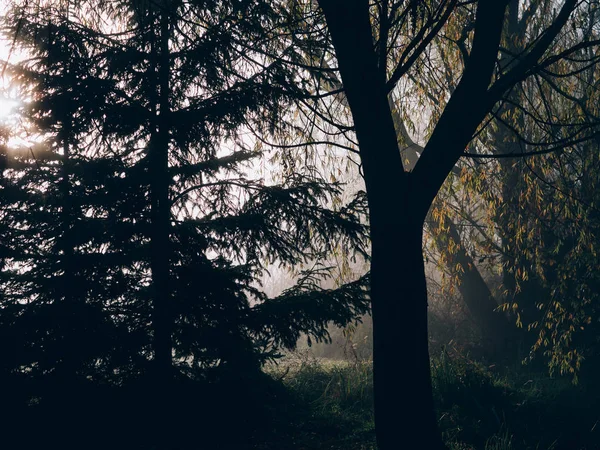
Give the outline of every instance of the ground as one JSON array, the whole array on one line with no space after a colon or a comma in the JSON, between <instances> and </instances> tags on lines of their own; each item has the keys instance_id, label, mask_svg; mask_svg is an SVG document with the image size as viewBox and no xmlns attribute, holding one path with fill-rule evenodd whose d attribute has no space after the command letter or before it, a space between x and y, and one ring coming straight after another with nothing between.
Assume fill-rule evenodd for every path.
<instances>
[{"instance_id":1,"label":"ground","mask_svg":"<svg viewBox=\"0 0 600 450\"><path fill-rule=\"evenodd\" d=\"M598 392L583 383L574 386L571 378L550 377L546 372L517 364L513 367L486 366L465 356L442 351L432 359L433 380L440 427L448 446L453 450L481 449L488 450L600 450L600 411L597 406ZM337 361L314 358L305 354L292 356L267 370L275 379L281 379L294 398L293 420L282 414L273 434L256 447L262 449L374 449L374 424L372 410L372 369L369 361Z\"/></svg>"}]
</instances>

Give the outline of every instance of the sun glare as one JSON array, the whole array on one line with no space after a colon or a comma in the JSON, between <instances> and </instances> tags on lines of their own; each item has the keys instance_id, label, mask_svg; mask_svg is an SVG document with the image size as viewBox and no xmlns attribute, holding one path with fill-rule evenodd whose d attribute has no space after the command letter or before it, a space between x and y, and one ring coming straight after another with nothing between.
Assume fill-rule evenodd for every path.
<instances>
[{"instance_id":1,"label":"sun glare","mask_svg":"<svg viewBox=\"0 0 600 450\"><path fill-rule=\"evenodd\" d=\"M17 102L13 100L6 98L1 98L0 96L0 120L8 118L13 112L14 108L17 106Z\"/></svg>"}]
</instances>

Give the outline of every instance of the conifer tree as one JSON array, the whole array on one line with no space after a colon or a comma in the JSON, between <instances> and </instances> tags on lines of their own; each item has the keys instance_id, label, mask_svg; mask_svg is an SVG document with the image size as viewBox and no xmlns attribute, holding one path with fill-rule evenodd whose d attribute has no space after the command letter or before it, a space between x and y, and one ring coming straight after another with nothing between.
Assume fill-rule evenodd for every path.
<instances>
[{"instance_id":1,"label":"conifer tree","mask_svg":"<svg viewBox=\"0 0 600 450\"><path fill-rule=\"evenodd\" d=\"M69 10L16 8L7 17L7 32L34 57L10 68L18 82L31 91L27 114L39 129L44 156L32 148L6 156L15 166L9 187L19 197L33 191L26 211L17 200L4 207L11 230L12 248L27 248L35 238L43 252L26 253L26 263L15 260L5 265L3 286L17 308L29 316L32 304L46 302L56 309L66 287L72 300L63 309L92 344L62 358L64 329L55 330L57 348L42 347L30 333L37 328L27 323L14 323L14 333L24 333L23 344L36 351L28 365L38 367L40 358L50 358L47 370L53 371L60 361L88 356L85 375L107 379L139 375L154 367L155 382L168 382L179 372L198 378L202 374L249 373L283 347L294 347L302 332L318 340L326 339L329 320L341 326L367 312L366 276L334 290L321 289L318 281L330 271L318 264L302 273L296 285L275 298L268 298L258 284L269 262L291 266L321 259L340 245L360 249L364 247L364 199L360 197L334 210L329 206L342 189L339 183L325 181L314 167L282 174L267 183L252 172L252 161L268 156L243 136L250 125L256 133L284 133L284 111L293 74L268 56L268 23L277 26L278 14L264 2L117 2L81 2ZM28 212L50 197L53 206L44 219ZM71 281L60 288L37 287L43 282L53 287L68 276ZM74 345L84 343L76 333L69 339ZM239 47L242 36L255 47Z\"/></svg>"},{"instance_id":2,"label":"conifer tree","mask_svg":"<svg viewBox=\"0 0 600 450\"><path fill-rule=\"evenodd\" d=\"M105 306L112 299L124 294L128 278L121 276L109 247L113 240L109 217L112 206L101 196L114 194L109 175L118 163L94 158L93 140L88 140L102 101L102 81L97 77L92 50L70 31L67 19L40 15L37 23L20 22L19 41L33 57L19 67L10 67L14 83L21 85L24 97L29 97L23 107L23 116L29 133L35 136L33 142L4 148L5 167L3 180L2 210L6 232L4 243L6 258L2 273L4 292L4 329L10 332L12 347L5 346L11 355L9 369L24 368L32 375L53 375L65 381L96 365L98 358L109 354L117 358L116 346L119 333Z\"/></svg>"}]
</instances>

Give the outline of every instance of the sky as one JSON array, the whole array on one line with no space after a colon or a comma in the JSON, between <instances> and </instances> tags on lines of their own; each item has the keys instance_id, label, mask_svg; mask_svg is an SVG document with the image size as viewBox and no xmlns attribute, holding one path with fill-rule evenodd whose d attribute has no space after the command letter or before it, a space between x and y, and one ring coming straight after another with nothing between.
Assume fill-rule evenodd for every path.
<instances>
[{"instance_id":1,"label":"sky","mask_svg":"<svg viewBox=\"0 0 600 450\"><path fill-rule=\"evenodd\" d=\"M11 43L1 38L0 39L0 120L6 120L11 113L11 111L17 104L15 97L15 91L10 88L10 81L5 74L5 69L6 61L14 62L16 55L10 51ZM1 15L4 8L0 5L0 13Z\"/></svg>"}]
</instances>

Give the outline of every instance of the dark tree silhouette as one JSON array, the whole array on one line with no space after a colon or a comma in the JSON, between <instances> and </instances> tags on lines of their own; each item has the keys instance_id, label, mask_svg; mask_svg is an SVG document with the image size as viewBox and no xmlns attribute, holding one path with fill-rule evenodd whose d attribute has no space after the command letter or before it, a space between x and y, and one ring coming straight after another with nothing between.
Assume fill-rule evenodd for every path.
<instances>
[{"instance_id":1,"label":"dark tree silhouette","mask_svg":"<svg viewBox=\"0 0 600 450\"><path fill-rule=\"evenodd\" d=\"M243 3L235 2L207 2L201 7L193 2L82 2L67 9L16 7L6 18L7 34L32 57L6 68L32 99L23 113L43 142L20 150L3 148L8 167L5 172L2 201L4 246L2 333L15 338L5 352L18 357L3 359L4 370L25 380L50 375L73 387L72 378L121 386L149 373L152 381L146 394L156 421L155 437L160 446L166 443L172 432L160 422L171 414L175 379L210 380L229 383L233 402L255 389L242 379L255 379L262 363L277 356L280 348L293 348L303 332L316 340L326 340L329 321L342 326L368 312L367 276L332 290L320 288L320 281L332 271L318 262L340 248L364 248L364 197L359 196L347 205L330 206L341 195L341 183L325 181L315 166L280 173L265 181L253 171L253 161L268 157L244 137L250 125L257 134L284 132L280 118L288 100L293 73L262 56L270 42L264 30L279 18L266 2ZM306 265L294 286L270 299L259 286L262 276L273 261L287 267ZM243 50L232 43L243 36L257 47ZM239 420L245 409L230 405Z\"/></svg>"},{"instance_id":2,"label":"dark tree silhouette","mask_svg":"<svg viewBox=\"0 0 600 450\"><path fill-rule=\"evenodd\" d=\"M421 244L423 224L428 210L438 191L487 115L508 90L560 56L544 56L577 7L577 2L567 0L545 28L534 37L512 64L498 66L497 61L508 1L481 1L477 3L472 42L461 78L449 100L413 170L404 170L388 99L389 92L418 59L456 6L458 2L380 2L374 7L378 18L372 21L369 1L320 0L319 4L326 19L345 93L351 110L363 168L369 203L372 249L371 289L373 314L375 407L378 448L389 449L396 447L398 434L407 438L406 445L431 449L444 447L437 429L432 400L427 337L427 296ZM399 34L390 31L412 12L414 37L403 51L400 61L389 61L390 48ZM402 342L403 357L399 358L390 342ZM397 327L398 317L409 317L402 329ZM583 46L596 44L583 42Z\"/></svg>"}]
</instances>

